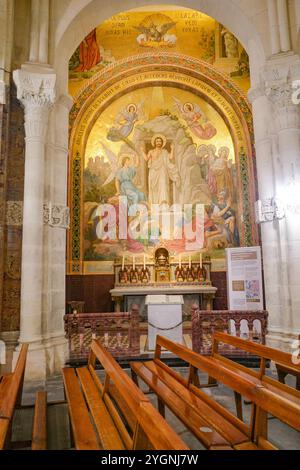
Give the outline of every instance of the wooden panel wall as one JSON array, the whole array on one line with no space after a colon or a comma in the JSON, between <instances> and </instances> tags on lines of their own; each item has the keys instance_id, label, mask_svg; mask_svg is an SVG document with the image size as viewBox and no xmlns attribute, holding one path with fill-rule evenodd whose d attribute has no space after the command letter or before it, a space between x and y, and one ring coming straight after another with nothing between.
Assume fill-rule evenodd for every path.
<instances>
[{"instance_id":1,"label":"wooden panel wall","mask_svg":"<svg viewBox=\"0 0 300 470\"><path fill-rule=\"evenodd\" d=\"M67 276L66 283L66 301L70 301L74 300L81 301L85 301L85 312L90 313L105 312L109 312L113 310L113 307L109 290L114 287L114 275L73 275L71 276ZM212 282L218 289L215 301L214 309L221 310L227 310L226 272L217 272L212 274Z\"/></svg>"}]
</instances>

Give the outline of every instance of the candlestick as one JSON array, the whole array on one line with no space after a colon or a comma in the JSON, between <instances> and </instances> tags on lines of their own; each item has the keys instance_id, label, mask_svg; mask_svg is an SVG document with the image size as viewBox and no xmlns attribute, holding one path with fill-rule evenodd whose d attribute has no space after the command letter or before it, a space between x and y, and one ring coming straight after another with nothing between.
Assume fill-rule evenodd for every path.
<instances>
[{"instance_id":1,"label":"candlestick","mask_svg":"<svg viewBox=\"0 0 300 470\"><path fill-rule=\"evenodd\" d=\"M144 271L146 268L146 257L144 253Z\"/></svg>"},{"instance_id":2,"label":"candlestick","mask_svg":"<svg viewBox=\"0 0 300 470\"><path fill-rule=\"evenodd\" d=\"M135 256L133 256L133 270L135 270Z\"/></svg>"},{"instance_id":3,"label":"candlestick","mask_svg":"<svg viewBox=\"0 0 300 470\"><path fill-rule=\"evenodd\" d=\"M179 256L179 266L181 270L182 265L180 264L182 263L181 260L181 253Z\"/></svg>"},{"instance_id":4,"label":"candlestick","mask_svg":"<svg viewBox=\"0 0 300 470\"><path fill-rule=\"evenodd\" d=\"M124 272L125 262L125 258L123 254L122 261L122 269Z\"/></svg>"},{"instance_id":5,"label":"candlestick","mask_svg":"<svg viewBox=\"0 0 300 470\"><path fill-rule=\"evenodd\" d=\"M189 269L191 269L191 255L189 255Z\"/></svg>"},{"instance_id":6,"label":"candlestick","mask_svg":"<svg viewBox=\"0 0 300 470\"><path fill-rule=\"evenodd\" d=\"M200 253L200 266L201 270L203 266L202 259L202 253Z\"/></svg>"}]
</instances>

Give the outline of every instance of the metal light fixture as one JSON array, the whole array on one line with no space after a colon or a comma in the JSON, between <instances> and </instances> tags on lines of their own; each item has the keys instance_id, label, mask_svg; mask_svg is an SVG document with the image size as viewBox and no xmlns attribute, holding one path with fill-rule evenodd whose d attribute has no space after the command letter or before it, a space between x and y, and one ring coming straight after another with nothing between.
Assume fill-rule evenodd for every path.
<instances>
[{"instance_id":1,"label":"metal light fixture","mask_svg":"<svg viewBox=\"0 0 300 470\"><path fill-rule=\"evenodd\" d=\"M276 220L282 220L285 216L285 209L283 203L278 198L272 197L274 198L268 198L264 200L260 200L256 201L255 206L256 223L261 224L259 223L270 222Z\"/></svg>"}]
</instances>

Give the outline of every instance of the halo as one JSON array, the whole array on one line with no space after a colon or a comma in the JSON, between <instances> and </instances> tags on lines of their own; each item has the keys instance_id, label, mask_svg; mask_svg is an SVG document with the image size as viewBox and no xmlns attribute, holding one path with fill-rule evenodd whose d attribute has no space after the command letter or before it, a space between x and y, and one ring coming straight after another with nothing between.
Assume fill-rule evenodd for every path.
<instances>
[{"instance_id":1,"label":"halo","mask_svg":"<svg viewBox=\"0 0 300 470\"><path fill-rule=\"evenodd\" d=\"M122 163L124 159L125 158L129 158L130 160L130 166L132 166L134 159L133 155L131 154L122 153L119 157L118 160L118 166L121 167L122 167Z\"/></svg>"},{"instance_id":2,"label":"halo","mask_svg":"<svg viewBox=\"0 0 300 470\"><path fill-rule=\"evenodd\" d=\"M155 146L155 142L157 138L159 138L163 141L163 145L162 147L163 149L166 145L167 141L166 137L162 134L155 134L152 138L151 143L154 148Z\"/></svg>"},{"instance_id":3,"label":"halo","mask_svg":"<svg viewBox=\"0 0 300 470\"><path fill-rule=\"evenodd\" d=\"M126 110L128 113L131 107L135 108L134 109L134 112L137 112L137 107L134 103L130 103L127 107Z\"/></svg>"},{"instance_id":4,"label":"halo","mask_svg":"<svg viewBox=\"0 0 300 470\"><path fill-rule=\"evenodd\" d=\"M189 105L192 109L193 112L194 110L194 104L190 103L191 102L186 102L183 106L183 110L185 111L186 106Z\"/></svg>"},{"instance_id":5,"label":"halo","mask_svg":"<svg viewBox=\"0 0 300 470\"><path fill-rule=\"evenodd\" d=\"M226 146L221 146L223 147L219 148L218 152L219 156L221 152L224 151L226 152L227 156L229 156L230 152L229 148Z\"/></svg>"}]
</instances>

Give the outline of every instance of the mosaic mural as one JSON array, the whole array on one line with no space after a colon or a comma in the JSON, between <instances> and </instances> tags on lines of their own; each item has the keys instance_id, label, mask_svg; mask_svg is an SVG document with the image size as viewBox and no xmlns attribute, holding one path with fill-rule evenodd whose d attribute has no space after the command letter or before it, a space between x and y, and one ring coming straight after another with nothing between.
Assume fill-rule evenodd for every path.
<instances>
[{"instance_id":1,"label":"mosaic mural","mask_svg":"<svg viewBox=\"0 0 300 470\"><path fill-rule=\"evenodd\" d=\"M162 11L134 11L115 16L93 30L79 46L70 60L69 89L75 98L70 115L70 187L71 227L68 245L68 273L112 274L115 260L152 257L157 247L163 245L174 259L187 255L199 260L199 251L213 260L213 270L225 270L225 248L258 243L252 207L254 196L253 132L251 109L245 97L250 84L248 58L242 46L226 28L202 13L184 9ZM204 205L204 240L200 249L188 254L185 236L178 238L174 212L170 207L180 204ZM152 204L166 205L166 217L171 217L171 237L165 238L160 224L163 216L157 224L157 236L153 238L151 231L155 223ZM143 236L132 237L130 230L125 238L118 236L124 210L128 211L128 228L138 227ZM114 215L110 222L113 236L103 236L107 219L102 210L104 204L114 207ZM140 217L130 214L130 209L140 203L146 216L141 225ZM194 210L189 221L195 230L197 223ZM120 204L120 198L126 199L126 207Z\"/></svg>"},{"instance_id":2,"label":"mosaic mural","mask_svg":"<svg viewBox=\"0 0 300 470\"><path fill-rule=\"evenodd\" d=\"M87 80L94 76L97 72L123 58L140 54L146 51L151 51L154 55L164 51L176 52L203 60L213 65L219 70L228 74L243 90L248 91L250 83L249 59L243 47L231 32L212 18L200 12L187 9L179 9L165 10L163 6L161 12L133 11L119 14L109 19L93 30L78 47L70 60L69 69L70 84L69 88L71 95L76 95L84 86Z\"/></svg>"},{"instance_id":3,"label":"mosaic mural","mask_svg":"<svg viewBox=\"0 0 300 470\"><path fill-rule=\"evenodd\" d=\"M226 247L239 245L236 169L233 143L228 128L221 117L213 107L202 99L190 92L176 88L159 86L137 90L114 101L99 117L90 133L86 146L84 176L84 216L88 228L85 232L85 248L84 260L89 261L111 260L123 253L128 254L145 252L151 254L155 246L162 242L162 236L154 241L129 239L122 241L117 239L102 241L97 235L97 227L99 220L97 208L99 204L111 203L118 209L119 200L117 196L125 196L128 200L128 205L140 203L145 204L149 214L147 224L151 223L151 204L205 204L205 248L218 251ZM185 238L179 240L165 240L165 246L175 254L185 252Z\"/></svg>"}]
</instances>

